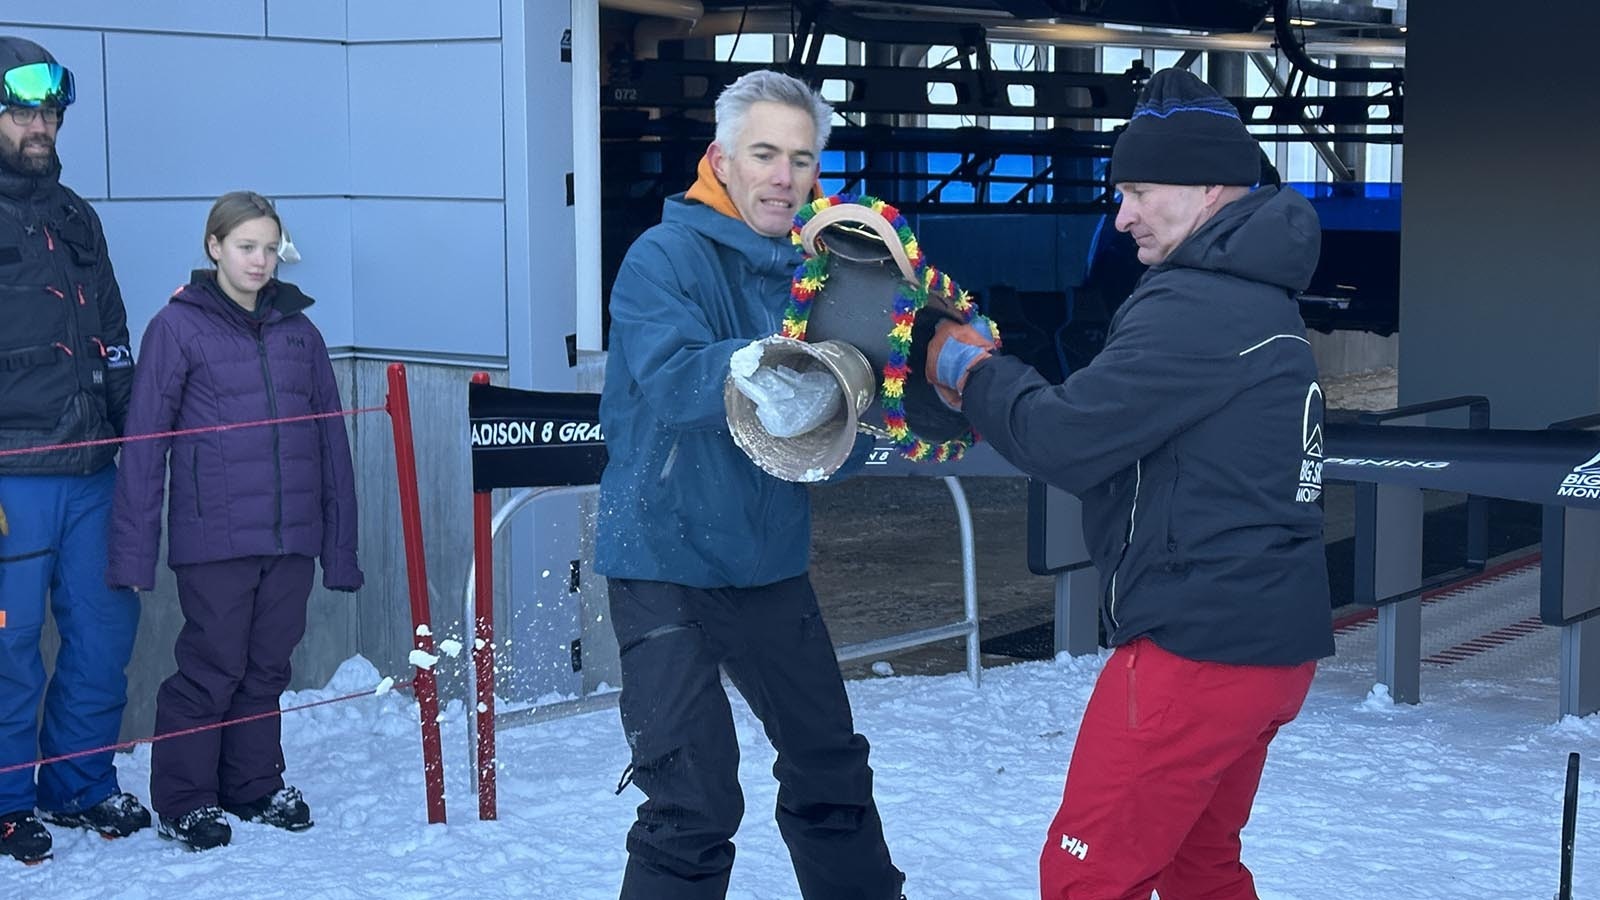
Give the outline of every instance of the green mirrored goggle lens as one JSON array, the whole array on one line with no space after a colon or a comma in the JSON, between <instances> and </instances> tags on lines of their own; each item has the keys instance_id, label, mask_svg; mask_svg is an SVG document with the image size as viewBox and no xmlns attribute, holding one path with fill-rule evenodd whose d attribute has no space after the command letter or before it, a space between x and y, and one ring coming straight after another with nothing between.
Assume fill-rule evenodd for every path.
<instances>
[{"instance_id":1,"label":"green mirrored goggle lens","mask_svg":"<svg viewBox=\"0 0 1600 900\"><path fill-rule=\"evenodd\" d=\"M39 62L16 67L5 72L3 78L3 94L0 98L0 105L34 107L49 104L65 108L75 100L74 80L70 71L56 63Z\"/></svg>"}]
</instances>

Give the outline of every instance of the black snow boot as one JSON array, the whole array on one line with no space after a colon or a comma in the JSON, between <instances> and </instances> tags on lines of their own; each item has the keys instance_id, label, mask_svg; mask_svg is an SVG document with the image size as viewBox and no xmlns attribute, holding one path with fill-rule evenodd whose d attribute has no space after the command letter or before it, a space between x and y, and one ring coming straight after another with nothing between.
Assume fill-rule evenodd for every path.
<instances>
[{"instance_id":1,"label":"black snow boot","mask_svg":"<svg viewBox=\"0 0 1600 900\"><path fill-rule=\"evenodd\" d=\"M257 800L247 803L225 806L226 811L246 822L264 824L294 832L306 830L314 825L309 807L305 802L299 790L292 786L286 786Z\"/></svg>"},{"instance_id":2,"label":"black snow boot","mask_svg":"<svg viewBox=\"0 0 1600 900\"><path fill-rule=\"evenodd\" d=\"M92 830L109 839L123 838L151 825L151 813L130 793L120 792L87 809L75 812L42 811L42 818L51 824Z\"/></svg>"},{"instance_id":3,"label":"black snow boot","mask_svg":"<svg viewBox=\"0 0 1600 900\"><path fill-rule=\"evenodd\" d=\"M158 834L165 839L179 841L191 850L200 851L228 845L231 840L231 828L226 820L224 810L215 806L206 806L191 811L175 819L164 816L159 817Z\"/></svg>"},{"instance_id":4,"label":"black snow boot","mask_svg":"<svg viewBox=\"0 0 1600 900\"><path fill-rule=\"evenodd\" d=\"M53 842L50 832L31 810L23 810L0 815L0 852L26 864L35 864L51 858Z\"/></svg>"}]
</instances>

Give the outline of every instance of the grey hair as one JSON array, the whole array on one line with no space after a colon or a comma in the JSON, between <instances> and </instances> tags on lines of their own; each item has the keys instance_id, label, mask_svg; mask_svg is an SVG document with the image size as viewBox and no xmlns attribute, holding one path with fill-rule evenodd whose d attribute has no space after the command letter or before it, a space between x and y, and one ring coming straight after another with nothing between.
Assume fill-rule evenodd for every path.
<instances>
[{"instance_id":1,"label":"grey hair","mask_svg":"<svg viewBox=\"0 0 1600 900\"><path fill-rule=\"evenodd\" d=\"M776 71L763 69L748 72L726 87L719 95L715 104L716 129L715 140L728 154L733 154L750 108L757 102L779 103L804 111L812 117L816 134L816 152L820 153L827 143L831 130L832 106L803 81Z\"/></svg>"}]
</instances>

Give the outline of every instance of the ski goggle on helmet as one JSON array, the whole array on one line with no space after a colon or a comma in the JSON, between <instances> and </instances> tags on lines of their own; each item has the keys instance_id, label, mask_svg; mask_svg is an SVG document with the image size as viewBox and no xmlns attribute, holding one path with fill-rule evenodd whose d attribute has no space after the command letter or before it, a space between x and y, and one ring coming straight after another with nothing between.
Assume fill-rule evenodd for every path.
<instances>
[{"instance_id":1,"label":"ski goggle on helmet","mask_svg":"<svg viewBox=\"0 0 1600 900\"><path fill-rule=\"evenodd\" d=\"M6 71L0 81L0 107L37 107L48 104L64 108L75 101L75 85L72 73L60 64L52 62L38 62L14 67Z\"/></svg>"}]
</instances>

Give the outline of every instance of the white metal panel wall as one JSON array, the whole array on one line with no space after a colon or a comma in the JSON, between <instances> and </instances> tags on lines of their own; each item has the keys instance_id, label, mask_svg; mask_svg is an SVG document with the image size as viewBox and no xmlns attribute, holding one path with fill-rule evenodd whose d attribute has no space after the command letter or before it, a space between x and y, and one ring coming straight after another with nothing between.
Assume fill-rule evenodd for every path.
<instances>
[{"instance_id":1,"label":"white metal panel wall","mask_svg":"<svg viewBox=\"0 0 1600 900\"><path fill-rule=\"evenodd\" d=\"M562 37L571 22L570 2L524 3L508 0L502 4L501 47L505 168L505 269L508 293L507 319L509 386L549 391L572 391L578 386L566 352L566 336L575 331L573 207L567 203L567 176L572 170L571 64L562 59ZM590 652L584 675L571 673L570 640L586 631L584 594L568 592L567 565L583 551L582 533L593 530L578 499L563 497L538 502L536 510L515 519L499 550L511 558L510 586L504 594L516 640L503 659L518 670L509 687L525 700L552 689L566 694L582 690L597 654ZM585 564L585 593L594 592L593 572ZM584 642L604 654L603 641Z\"/></svg>"},{"instance_id":2,"label":"white metal panel wall","mask_svg":"<svg viewBox=\"0 0 1600 900\"><path fill-rule=\"evenodd\" d=\"M200 259L192 250L205 208L157 205L179 199L210 200L228 190L250 188L286 202L318 199L287 220L308 263L282 273L319 298L330 345L495 362L507 358L506 214L503 203L508 165L502 126L506 105L526 105L529 81L503 72L499 42L479 39L349 46L328 40L262 40L156 32L172 22L162 14L137 22L138 32L1 27L46 45L77 73L83 87L60 140L66 182L100 204L135 332ZM537 318L542 386L569 387L563 342L572 316L561 282L570 278L570 212L565 205L563 159L529 177L525 135L510 166L515 178L539 192L540 212L533 216L526 195L519 201L524 242L513 243L520 264L537 245L542 313L518 315L524 323ZM300 4L270 0L280 23L301 33L327 34L339 23ZM543 115L525 126L547 143L540 156L561 152L560 128ZM445 29L445 37L500 30L481 26L483 3L475 3L460 28ZM532 279L525 268L519 272L518 307L533 303ZM558 67L559 31L546 26L539 39ZM376 36L373 5L348 11ZM268 3L256 0L258 34L269 27ZM407 19L401 31L414 38L424 19ZM501 90L514 84L522 98L508 104ZM203 30L220 30L214 20L202 20Z\"/></svg>"},{"instance_id":3,"label":"white metal panel wall","mask_svg":"<svg viewBox=\"0 0 1600 900\"><path fill-rule=\"evenodd\" d=\"M352 43L372 41L429 41L500 37L501 3L497 0L453 0L447 3L436 0L348 0L348 36ZM529 6L555 5L559 0L534 0ZM521 6L523 0L511 0Z\"/></svg>"},{"instance_id":4,"label":"white metal panel wall","mask_svg":"<svg viewBox=\"0 0 1600 900\"><path fill-rule=\"evenodd\" d=\"M505 264L503 256L503 210L500 204L411 200L357 199L352 208L352 266L356 286L355 333L358 346L406 353L418 351L462 357L501 358L505 355Z\"/></svg>"},{"instance_id":5,"label":"white metal panel wall","mask_svg":"<svg viewBox=\"0 0 1600 900\"><path fill-rule=\"evenodd\" d=\"M352 178L353 271L356 286L355 337L359 347L491 359L502 359L506 354L503 179L505 160L501 137L500 56L498 43L478 41L349 46L351 158L357 161Z\"/></svg>"},{"instance_id":6,"label":"white metal panel wall","mask_svg":"<svg viewBox=\"0 0 1600 900\"><path fill-rule=\"evenodd\" d=\"M266 36L278 38L297 38L342 41L346 39L347 7L346 0L266 0Z\"/></svg>"},{"instance_id":7,"label":"white metal panel wall","mask_svg":"<svg viewBox=\"0 0 1600 900\"><path fill-rule=\"evenodd\" d=\"M230 190L249 188L267 195L338 195L350 192L345 49L341 44L167 35L110 33L105 38L108 109L106 129L110 149L111 197L196 197L212 199Z\"/></svg>"},{"instance_id":8,"label":"white metal panel wall","mask_svg":"<svg viewBox=\"0 0 1600 900\"><path fill-rule=\"evenodd\" d=\"M562 60L560 41L571 20L568 2L529 3L505 2L503 52L506 201L507 278L510 297L530 299L507 305L511 386L570 392L576 383L566 354L566 336L575 331L573 259L575 255L573 209L567 202L566 179L572 168L571 64ZM598 198L584 198L581 202L598 203Z\"/></svg>"},{"instance_id":9,"label":"white metal panel wall","mask_svg":"<svg viewBox=\"0 0 1600 900\"><path fill-rule=\"evenodd\" d=\"M100 30L157 31L204 34L260 35L264 32L266 11L263 0L141 0L7 0L0 13L4 18L0 25L11 23L44 26L59 26Z\"/></svg>"},{"instance_id":10,"label":"white metal panel wall","mask_svg":"<svg viewBox=\"0 0 1600 900\"><path fill-rule=\"evenodd\" d=\"M510 638L509 646L498 651L497 666L501 693L517 701L535 701L554 692L568 697L582 691L584 677L573 670L573 642L582 639L580 594L571 588L570 561L580 558L580 535L574 526L568 498L555 498L536 502L521 514L507 540L500 542L499 552L515 554L520 542L530 542L535 552L519 554L533 571L527 575L515 574L509 597L510 620L502 622L498 632Z\"/></svg>"},{"instance_id":11,"label":"white metal panel wall","mask_svg":"<svg viewBox=\"0 0 1600 900\"><path fill-rule=\"evenodd\" d=\"M210 199L156 200L104 201L95 204L104 226L111 259L123 297L137 360L139 343L149 321L166 302L176 287L188 281L191 269L203 266L202 235Z\"/></svg>"},{"instance_id":12,"label":"white metal panel wall","mask_svg":"<svg viewBox=\"0 0 1600 900\"><path fill-rule=\"evenodd\" d=\"M498 42L475 41L420 44L353 45L348 48L350 157L358 162L351 177L352 194L363 196L502 199L504 185L500 85L500 55Z\"/></svg>"}]
</instances>

